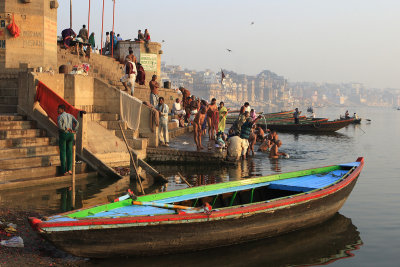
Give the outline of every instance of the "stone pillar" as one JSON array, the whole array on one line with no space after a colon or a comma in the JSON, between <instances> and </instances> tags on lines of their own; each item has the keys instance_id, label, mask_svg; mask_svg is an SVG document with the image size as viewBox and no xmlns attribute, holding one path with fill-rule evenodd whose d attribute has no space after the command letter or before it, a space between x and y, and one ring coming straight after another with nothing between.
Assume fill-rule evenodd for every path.
<instances>
[{"instance_id":1,"label":"stone pillar","mask_svg":"<svg viewBox=\"0 0 400 267\"><path fill-rule=\"evenodd\" d=\"M83 115L78 118L79 124L79 126L78 131L76 137L76 151L77 155L82 155L84 146L87 146L87 119L85 114L81 114Z\"/></svg>"},{"instance_id":2,"label":"stone pillar","mask_svg":"<svg viewBox=\"0 0 400 267\"><path fill-rule=\"evenodd\" d=\"M21 63L25 63L31 68L41 67L45 69L51 68L56 71L57 61L57 5L51 4L58 1L41 0L29 1L5 0L0 3L0 71L7 69L18 69ZM20 30L20 34L17 38L11 34L6 27L13 22L13 16L16 24Z\"/></svg>"}]
</instances>

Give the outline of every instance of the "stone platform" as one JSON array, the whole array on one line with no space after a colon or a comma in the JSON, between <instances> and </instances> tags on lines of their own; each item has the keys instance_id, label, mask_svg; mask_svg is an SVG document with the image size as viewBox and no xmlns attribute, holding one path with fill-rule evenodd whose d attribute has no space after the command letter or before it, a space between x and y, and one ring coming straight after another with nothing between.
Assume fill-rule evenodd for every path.
<instances>
[{"instance_id":1,"label":"stone platform","mask_svg":"<svg viewBox=\"0 0 400 267\"><path fill-rule=\"evenodd\" d=\"M224 164L226 156L226 150L220 151L216 149L214 141L209 141L208 137L206 136L202 139L202 143L205 149L201 151L197 151L195 144L194 145L193 133L189 133L181 136L177 137L170 142L170 147L147 148L147 160L151 162L163 162L187 164L205 164Z\"/></svg>"}]
</instances>

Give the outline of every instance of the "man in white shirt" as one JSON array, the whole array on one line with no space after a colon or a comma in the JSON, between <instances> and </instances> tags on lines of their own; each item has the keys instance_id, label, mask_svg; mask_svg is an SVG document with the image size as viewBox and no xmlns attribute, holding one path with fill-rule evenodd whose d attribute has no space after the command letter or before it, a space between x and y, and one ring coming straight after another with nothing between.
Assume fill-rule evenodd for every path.
<instances>
[{"instance_id":1,"label":"man in white shirt","mask_svg":"<svg viewBox=\"0 0 400 267\"><path fill-rule=\"evenodd\" d=\"M184 115L185 113L185 111L184 111L180 102L179 98L176 98L176 100L173 105L172 110L172 114L177 115Z\"/></svg>"},{"instance_id":2,"label":"man in white shirt","mask_svg":"<svg viewBox=\"0 0 400 267\"><path fill-rule=\"evenodd\" d=\"M159 138L161 145L165 146L169 146L169 142L168 123L168 118L169 106L164 103L164 99L163 97L159 97L159 102L156 108L159 112L159 118L160 116L159 123Z\"/></svg>"}]
</instances>

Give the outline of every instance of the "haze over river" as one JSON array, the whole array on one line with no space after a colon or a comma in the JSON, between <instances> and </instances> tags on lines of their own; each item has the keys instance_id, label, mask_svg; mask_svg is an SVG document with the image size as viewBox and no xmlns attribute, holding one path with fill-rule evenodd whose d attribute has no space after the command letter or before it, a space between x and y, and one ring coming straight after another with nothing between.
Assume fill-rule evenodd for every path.
<instances>
[{"instance_id":1,"label":"haze over river","mask_svg":"<svg viewBox=\"0 0 400 267\"><path fill-rule=\"evenodd\" d=\"M235 167L195 166L156 166L162 173L170 175L168 187L161 190L173 190L187 187L174 175L179 171L193 184L199 184L241 179L256 176L263 176L279 172L286 172L354 161L361 156L365 157L365 166L352 193L338 215L320 226L288 234L280 237L223 248L180 255L174 255L145 258L125 259L91 260L88 264L128 266L132 264L146 266L168 265L181 266L253 266L279 266L330 263L331 266L399 266L400 242L400 111L388 108L359 108L355 109L348 107L350 114L355 112L364 119L360 125L351 125L331 135L292 134L278 133L283 144L280 150L289 153L290 159L269 160L266 154L260 153ZM65 195L61 185L46 188L22 190L25 192L9 191L0 194L0 205L23 209L34 209L47 214L60 212L61 202ZM78 199L83 206L92 205L107 201L115 195L122 194L129 186L129 181L110 181L104 178L97 178L77 183L79 187ZM345 107L315 109L316 117L328 117L334 120L346 111ZM152 186L150 190L160 190L157 186Z\"/></svg>"}]
</instances>

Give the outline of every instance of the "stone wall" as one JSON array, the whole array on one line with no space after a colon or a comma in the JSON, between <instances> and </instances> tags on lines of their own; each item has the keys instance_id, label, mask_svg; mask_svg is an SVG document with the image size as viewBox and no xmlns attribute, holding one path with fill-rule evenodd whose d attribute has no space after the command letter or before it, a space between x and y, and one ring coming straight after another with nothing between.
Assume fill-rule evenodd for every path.
<instances>
[{"instance_id":1,"label":"stone wall","mask_svg":"<svg viewBox=\"0 0 400 267\"><path fill-rule=\"evenodd\" d=\"M42 67L45 69L51 68L55 69L57 65L57 9L50 7L52 1L46 0L36 0L29 3L25 3L19 0L4 0L0 6L0 70L7 68L18 68L20 63L27 63L31 68ZM6 28L12 21L13 16L17 25L20 30L20 36L15 39Z\"/></svg>"},{"instance_id":2,"label":"stone wall","mask_svg":"<svg viewBox=\"0 0 400 267\"><path fill-rule=\"evenodd\" d=\"M114 56L116 58L121 62L123 62L127 54L128 56L129 47L132 47L134 54L137 59L142 65L146 73L146 85L150 81L153 75L158 75L158 80L160 83L161 69L161 56L162 52L160 43L152 42L145 44L144 42L126 41L120 41Z\"/></svg>"}]
</instances>

